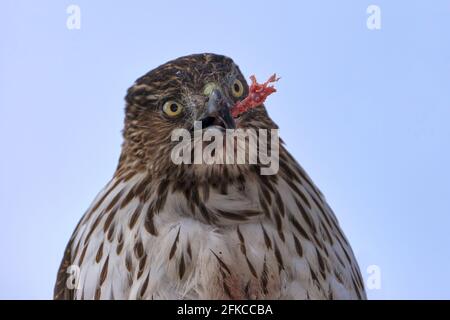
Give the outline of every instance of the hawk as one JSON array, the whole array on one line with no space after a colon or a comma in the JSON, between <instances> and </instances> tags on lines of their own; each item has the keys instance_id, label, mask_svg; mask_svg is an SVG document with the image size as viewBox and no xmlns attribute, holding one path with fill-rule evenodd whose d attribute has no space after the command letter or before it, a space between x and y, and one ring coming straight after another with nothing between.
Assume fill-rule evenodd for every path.
<instances>
[{"instance_id":1,"label":"hawk","mask_svg":"<svg viewBox=\"0 0 450 320\"><path fill-rule=\"evenodd\" d=\"M173 129L193 130L193 122L201 120L204 131L209 127L230 128L276 129L263 104L232 117L230 108L249 94L249 87L238 66L227 56L206 53L185 56L166 63L140 77L127 92L122 150L114 176L99 193L78 224L68 243L60 266L54 291L54 299L365 299L366 295L357 262L350 246L325 198L308 175L281 143L279 150L279 171L272 175L260 175L260 164L175 164L170 158L175 142L170 139Z\"/></svg>"}]
</instances>

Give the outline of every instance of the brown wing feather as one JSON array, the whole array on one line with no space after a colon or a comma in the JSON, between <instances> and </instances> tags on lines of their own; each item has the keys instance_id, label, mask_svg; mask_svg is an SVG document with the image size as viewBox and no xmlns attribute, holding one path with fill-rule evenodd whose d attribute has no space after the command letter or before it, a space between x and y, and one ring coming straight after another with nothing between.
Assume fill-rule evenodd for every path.
<instances>
[{"instance_id":1,"label":"brown wing feather","mask_svg":"<svg viewBox=\"0 0 450 320\"><path fill-rule=\"evenodd\" d=\"M72 263L72 248L71 250L73 240L71 239L67 245L57 274L57 278L56 283L54 289L54 297L53 295L54 300L73 300L74 293L74 289L69 289L66 284L68 277L67 269Z\"/></svg>"}]
</instances>

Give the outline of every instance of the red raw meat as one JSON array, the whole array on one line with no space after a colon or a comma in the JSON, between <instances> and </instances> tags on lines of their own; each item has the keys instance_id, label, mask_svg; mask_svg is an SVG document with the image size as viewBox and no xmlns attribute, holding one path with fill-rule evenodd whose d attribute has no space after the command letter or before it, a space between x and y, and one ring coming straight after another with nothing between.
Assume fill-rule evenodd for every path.
<instances>
[{"instance_id":1,"label":"red raw meat","mask_svg":"<svg viewBox=\"0 0 450 320\"><path fill-rule=\"evenodd\" d=\"M275 82L279 80L274 73L265 83L261 84L258 83L255 76L253 74L250 78L252 82L250 86L248 96L241 101L237 102L235 106L231 109L231 113L234 118L245 112L250 109L263 104L267 97L276 91L275 87L268 84Z\"/></svg>"}]
</instances>

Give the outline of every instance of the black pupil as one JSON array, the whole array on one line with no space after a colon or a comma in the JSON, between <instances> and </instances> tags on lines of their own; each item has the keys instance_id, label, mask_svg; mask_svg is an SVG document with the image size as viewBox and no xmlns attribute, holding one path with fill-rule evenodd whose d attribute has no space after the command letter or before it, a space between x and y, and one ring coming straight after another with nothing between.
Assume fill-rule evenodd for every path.
<instances>
[{"instance_id":1,"label":"black pupil","mask_svg":"<svg viewBox=\"0 0 450 320\"><path fill-rule=\"evenodd\" d=\"M177 112L178 108L178 105L176 104L171 104L170 107L171 112L175 112L173 113Z\"/></svg>"},{"instance_id":2,"label":"black pupil","mask_svg":"<svg viewBox=\"0 0 450 320\"><path fill-rule=\"evenodd\" d=\"M237 82L236 84L235 82L234 87L234 89L236 93L239 93L240 91L240 87Z\"/></svg>"}]
</instances>

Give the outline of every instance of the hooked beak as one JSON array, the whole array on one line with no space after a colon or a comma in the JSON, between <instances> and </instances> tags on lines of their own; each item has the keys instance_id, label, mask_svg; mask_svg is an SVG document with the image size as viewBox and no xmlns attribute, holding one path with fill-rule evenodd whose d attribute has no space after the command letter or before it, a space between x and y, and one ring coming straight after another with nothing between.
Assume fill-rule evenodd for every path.
<instances>
[{"instance_id":1,"label":"hooked beak","mask_svg":"<svg viewBox=\"0 0 450 320\"><path fill-rule=\"evenodd\" d=\"M233 101L223 95L223 93L218 89L213 89L209 96L209 99L207 105L206 112L200 120L202 123L202 127L205 128L211 126L216 126L221 127L225 129L232 129L236 128L235 122L231 114L231 109L233 106Z\"/></svg>"}]
</instances>

